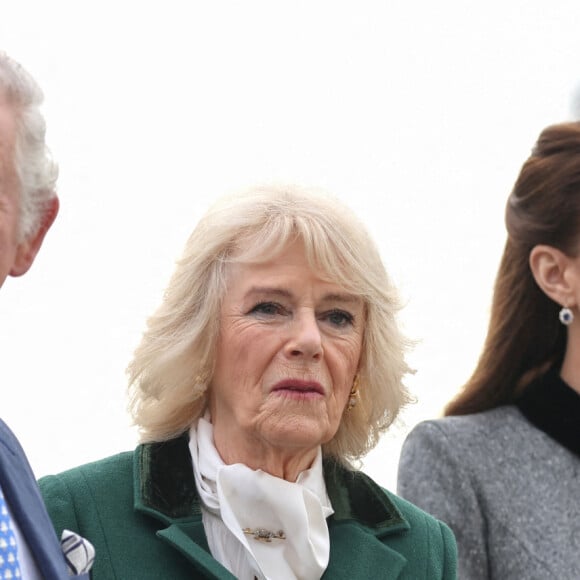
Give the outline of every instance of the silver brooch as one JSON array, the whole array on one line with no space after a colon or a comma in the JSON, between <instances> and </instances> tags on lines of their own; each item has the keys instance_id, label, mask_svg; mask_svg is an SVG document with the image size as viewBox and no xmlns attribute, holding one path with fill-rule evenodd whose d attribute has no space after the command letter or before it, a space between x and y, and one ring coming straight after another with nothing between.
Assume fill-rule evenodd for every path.
<instances>
[{"instance_id":1,"label":"silver brooch","mask_svg":"<svg viewBox=\"0 0 580 580\"><path fill-rule=\"evenodd\" d=\"M250 529L252 528L244 528L243 531L245 534L253 536L256 540L269 543L274 539L286 540L285 534L281 529L277 532L273 532L269 530L262 528Z\"/></svg>"}]
</instances>

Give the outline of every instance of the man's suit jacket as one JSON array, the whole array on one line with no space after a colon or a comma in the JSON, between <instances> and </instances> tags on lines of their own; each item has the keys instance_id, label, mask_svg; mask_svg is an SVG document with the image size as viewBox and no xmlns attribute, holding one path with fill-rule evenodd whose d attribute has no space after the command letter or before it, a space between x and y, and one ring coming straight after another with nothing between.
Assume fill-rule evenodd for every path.
<instances>
[{"instance_id":1,"label":"man's suit jacket","mask_svg":"<svg viewBox=\"0 0 580 580\"><path fill-rule=\"evenodd\" d=\"M4 422L0 420L0 483L7 503L34 557L39 569L46 580L61 580L69 578L62 550L41 497L36 481L25 455L17 439Z\"/></svg>"},{"instance_id":2,"label":"man's suit jacket","mask_svg":"<svg viewBox=\"0 0 580 580\"><path fill-rule=\"evenodd\" d=\"M39 485L58 533L65 527L82 535L94 544L98 555L92 571L93 580L167 579L175 580L196 578L233 579L233 575L211 556L203 526L200 501L195 484L187 439L183 437L167 442L139 446L135 452L124 453L41 480ZM328 520L330 539L330 562L323 577L332 579L377 578L420 580L451 579L456 577L456 548L453 536L446 526L407 502L387 493L362 473L349 471L332 461L325 460L324 469L327 491L335 512Z\"/></svg>"}]
</instances>

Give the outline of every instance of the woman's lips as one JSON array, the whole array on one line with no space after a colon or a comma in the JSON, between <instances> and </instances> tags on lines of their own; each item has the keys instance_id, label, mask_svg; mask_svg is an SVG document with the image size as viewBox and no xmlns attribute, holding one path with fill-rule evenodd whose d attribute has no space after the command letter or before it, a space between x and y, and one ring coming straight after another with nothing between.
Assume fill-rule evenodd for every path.
<instances>
[{"instance_id":1,"label":"woman's lips","mask_svg":"<svg viewBox=\"0 0 580 580\"><path fill-rule=\"evenodd\" d=\"M302 399L309 398L318 398L324 396L324 389L321 384L315 381L310 381L287 379L275 384L271 391L273 393L282 394L289 397Z\"/></svg>"}]
</instances>

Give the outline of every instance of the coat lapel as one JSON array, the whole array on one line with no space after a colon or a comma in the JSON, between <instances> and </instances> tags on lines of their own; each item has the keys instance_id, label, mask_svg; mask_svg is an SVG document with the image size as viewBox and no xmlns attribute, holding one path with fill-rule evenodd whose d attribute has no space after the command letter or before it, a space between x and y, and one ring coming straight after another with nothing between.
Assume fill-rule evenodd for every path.
<instances>
[{"instance_id":1,"label":"coat lapel","mask_svg":"<svg viewBox=\"0 0 580 580\"><path fill-rule=\"evenodd\" d=\"M335 513L328 519L331 547L329 564L323 578L339 580L356 577L397 579L408 562L401 554L383 543L382 537L405 533L409 528L409 524L381 488L363 473L350 471L332 460L324 460L324 469L327 491ZM186 436L171 441L140 446L136 452L135 474L136 510L150 515L163 522L167 527L157 532L158 536L185 556L203 577L224 580L231 580L235 577L211 556L203 526L200 503L195 484Z\"/></svg>"},{"instance_id":2,"label":"coat lapel","mask_svg":"<svg viewBox=\"0 0 580 580\"><path fill-rule=\"evenodd\" d=\"M408 561L402 555L383 544L375 535L355 524L334 524L330 520L329 527L331 548L329 564L323 576L324 579L341 580L349 580L353 578L378 579L388 578L389 580L398 578Z\"/></svg>"},{"instance_id":3,"label":"coat lapel","mask_svg":"<svg viewBox=\"0 0 580 580\"><path fill-rule=\"evenodd\" d=\"M409 524L384 491L376 483L361 472L348 470L338 463L327 458L324 463L325 483L335 514L328 519L331 548L329 565L323 577L335 579L359 577L364 578L382 578L397 579L405 567L407 559L381 541L385 536L404 534L409 528Z\"/></svg>"},{"instance_id":4,"label":"coat lapel","mask_svg":"<svg viewBox=\"0 0 580 580\"><path fill-rule=\"evenodd\" d=\"M3 422L0 422L0 480L5 497L23 534L41 572L46 580L60 579L68 577L65 563L61 548L43 502L34 476L22 449L16 439Z\"/></svg>"},{"instance_id":5,"label":"coat lapel","mask_svg":"<svg viewBox=\"0 0 580 580\"><path fill-rule=\"evenodd\" d=\"M187 439L183 437L171 441L140 446L136 451L134 476L135 494L135 510L145 513L163 522L167 527L157 532L158 537L181 553L196 569L198 577L223 580L234 580L234 576L211 556L202 521L200 502L195 483Z\"/></svg>"},{"instance_id":6,"label":"coat lapel","mask_svg":"<svg viewBox=\"0 0 580 580\"><path fill-rule=\"evenodd\" d=\"M157 535L184 555L205 578L224 580L234 580L235 576L231 574L228 570L217 562L211 555L208 547L206 550L207 542L201 518L195 522L173 524L167 528L158 532Z\"/></svg>"}]
</instances>

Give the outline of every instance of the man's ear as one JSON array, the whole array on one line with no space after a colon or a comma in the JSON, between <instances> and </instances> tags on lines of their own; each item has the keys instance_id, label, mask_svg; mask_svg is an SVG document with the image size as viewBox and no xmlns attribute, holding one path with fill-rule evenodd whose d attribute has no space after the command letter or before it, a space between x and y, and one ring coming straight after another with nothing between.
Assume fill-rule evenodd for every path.
<instances>
[{"instance_id":1,"label":"man's ear","mask_svg":"<svg viewBox=\"0 0 580 580\"><path fill-rule=\"evenodd\" d=\"M41 224L36 234L29 238L22 241L18 246L12 269L10 271L10 276L20 276L27 272L31 266L41 246L47 232L53 223L58 213L59 207L59 199L55 196L48 203L42 218Z\"/></svg>"},{"instance_id":2,"label":"man's ear","mask_svg":"<svg viewBox=\"0 0 580 580\"><path fill-rule=\"evenodd\" d=\"M563 252L551 246L545 245L537 245L531 250L529 258L529 264L536 282L543 292L555 302L561 305L570 307L575 306L574 301L574 291L572 282L574 259L568 256Z\"/></svg>"}]
</instances>

